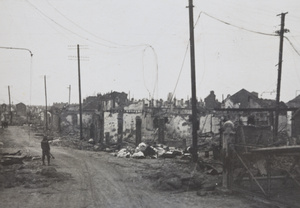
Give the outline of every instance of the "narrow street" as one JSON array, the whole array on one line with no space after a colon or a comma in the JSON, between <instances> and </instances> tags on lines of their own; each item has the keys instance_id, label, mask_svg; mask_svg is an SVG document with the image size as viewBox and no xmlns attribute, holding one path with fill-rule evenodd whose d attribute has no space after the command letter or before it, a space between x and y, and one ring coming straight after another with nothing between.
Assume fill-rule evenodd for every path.
<instances>
[{"instance_id":1,"label":"narrow street","mask_svg":"<svg viewBox=\"0 0 300 208\"><path fill-rule=\"evenodd\" d=\"M93 152L60 147L56 146L51 146L51 151L55 158L51 160L51 166L42 166L40 160L35 161L35 165L31 165L32 172L37 172L42 169L55 168L57 172L67 174L68 178L64 180L52 183L48 186L43 187L33 186L25 186L5 187L0 189L0 207L20 207L24 208L59 207L70 207L74 208L93 207L130 207L134 208L143 207L147 208L160 207L206 207L223 207L221 208L231 207L248 208L261 207L261 204L234 196L218 195L208 195L203 197L197 196L195 191L183 192L171 192L155 190L151 185L151 181L144 179L140 173L150 167L149 164L158 163L160 160L153 160L149 159L139 160L128 158L118 158L103 152ZM4 145L3 152L7 149L21 150L25 154L35 157L41 155L40 143L41 137L35 137L33 132L30 132L23 127L10 126L8 129L0 129L0 140ZM1 166L1 173L5 171L6 166ZM33 161L27 161L28 165Z\"/></svg>"}]
</instances>

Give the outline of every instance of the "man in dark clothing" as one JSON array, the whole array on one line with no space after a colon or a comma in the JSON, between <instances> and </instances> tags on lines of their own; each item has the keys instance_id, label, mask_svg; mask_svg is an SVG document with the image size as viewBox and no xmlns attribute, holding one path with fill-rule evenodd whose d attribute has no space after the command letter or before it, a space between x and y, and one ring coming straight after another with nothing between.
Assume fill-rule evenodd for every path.
<instances>
[{"instance_id":1,"label":"man in dark clothing","mask_svg":"<svg viewBox=\"0 0 300 208\"><path fill-rule=\"evenodd\" d=\"M50 146L48 142L47 136L44 136L42 142L41 140L42 156L43 165L45 165L45 156L47 157L48 165L50 165Z\"/></svg>"}]
</instances>

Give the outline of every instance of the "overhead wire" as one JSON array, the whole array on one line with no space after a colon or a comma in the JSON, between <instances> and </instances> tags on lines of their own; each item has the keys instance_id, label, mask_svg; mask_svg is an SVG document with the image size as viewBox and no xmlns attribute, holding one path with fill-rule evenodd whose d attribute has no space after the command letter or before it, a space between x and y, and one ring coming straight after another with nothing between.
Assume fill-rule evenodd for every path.
<instances>
[{"instance_id":1,"label":"overhead wire","mask_svg":"<svg viewBox=\"0 0 300 208\"><path fill-rule=\"evenodd\" d=\"M295 56L293 59L294 67L293 67L297 76L298 81L300 81L300 77L298 71L296 70L297 66L296 68ZM289 48L292 52L296 51L296 52L299 56L299 53L297 51L293 46L292 42L290 42L288 38L287 37L283 37L287 39L285 40L288 40L288 41L291 45L293 47L289 47Z\"/></svg>"},{"instance_id":2,"label":"overhead wire","mask_svg":"<svg viewBox=\"0 0 300 208\"><path fill-rule=\"evenodd\" d=\"M61 12L55 7L47 0L45 1L58 13L70 22L82 30L91 35L94 36L94 37L107 42L113 44L123 47L135 47L144 46L144 44L138 45L127 45L118 43L105 39L94 34L84 28L69 18Z\"/></svg>"},{"instance_id":3,"label":"overhead wire","mask_svg":"<svg viewBox=\"0 0 300 208\"><path fill-rule=\"evenodd\" d=\"M152 45L147 44L131 45L127 45L121 44L111 41L104 39L95 35L79 25L67 17L47 1L49 4L51 6L61 15L70 22L75 25L82 30L95 37L104 41L117 45L118 46L113 46L101 43L97 41L93 40L75 32L72 30L64 26L47 15L32 3L28 0L26 0L31 6L43 16L45 17L58 26L63 29L78 37L90 42L109 48L116 49L124 49L133 48L144 47L143 53L143 57L146 49L150 47L152 50L155 56L156 64L156 79L153 91L152 97L154 97L155 90L158 90L158 61L157 54L155 50ZM145 85L146 88L149 93L150 97L152 95L151 94L149 90Z\"/></svg>"},{"instance_id":4,"label":"overhead wire","mask_svg":"<svg viewBox=\"0 0 300 208\"><path fill-rule=\"evenodd\" d=\"M47 18L52 21L52 22L60 27L65 30L85 40L104 47L111 48L116 48L120 49L124 47L122 47L112 46L98 42L98 41L91 40L91 39L77 33L70 29L69 29L56 21L47 15L37 7L28 0L24 0L27 2L36 10L43 16ZM131 47L141 47L141 46L145 47L145 44L142 44L133 46Z\"/></svg>"},{"instance_id":5,"label":"overhead wire","mask_svg":"<svg viewBox=\"0 0 300 208\"><path fill-rule=\"evenodd\" d=\"M289 37L293 39L293 41L295 41L299 46L300 44L296 38L297 37L299 37L300 35L296 36L298 35L295 36L295 35Z\"/></svg>"},{"instance_id":6,"label":"overhead wire","mask_svg":"<svg viewBox=\"0 0 300 208\"><path fill-rule=\"evenodd\" d=\"M142 57L142 66L143 80L144 86L148 92L149 96L149 99L151 99L151 94L146 84L145 77L144 61L144 55L146 48L143 50Z\"/></svg>"},{"instance_id":7,"label":"overhead wire","mask_svg":"<svg viewBox=\"0 0 300 208\"><path fill-rule=\"evenodd\" d=\"M271 36L279 36L278 34L266 33L253 30L252 30L239 26L233 24L220 19L213 16L205 12L202 13L209 17L220 22L233 27L243 30L253 33L254 33L262 35Z\"/></svg>"},{"instance_id":8,"label":"overhead wire","mask_svg":"<svg viewBox=\"0 0 300 208\"><path fill-rule=\"evenodd\" d=\"M157 54L155 50L152 45L147 45L146 49L145 47L142 53L142 63L143 79L144 85L149 94L149 98L151 99L154 98L155 89L158 88L158 61ZM151 96L151 93L146 84L145 78L144 67L144 59L145 53L147 49L147 48L151 48L151 49L153 52L155 57L156 67L156 79L154 84L154 88Z\"/></svg>"},{"instance_id":9,"label":"overhead wire","mask_svg":"<svg viewBox=\"0 0 300 208\"><path fill-rule=\"evenodd\" d=\"M150 48L151 48L153 52L155 57L156 67L156 80L154 84L154 88L153 90L152 97L154 97L155 90L157 90L157 97L158 95L158 58L157 54L155 50L151 45Z\"/></svg>"},{"instance_id":10,"label":"overhead wire","mask_svg":"<svg viewBox=\"0 0 300 208\"><path fill-rule=\"evenodd\" d=\"M300 56L300 54L298 50L296 49L294 45L288 37L284 36L284 37L289 43L297 54Z\"/></svg>"},{"instance_id":11,"label":"overhead wire","mask_svg":"<svg viewBox=\"0 0 300 208\"><path fill-rule=\"evenodd\" d=\"M185 61L189 47L189 43L188 41L184 55L183 61L182 62L179 74L177 79L176 82L174 89L171 96L171 100L173 100L175 92L177 88L181 74L185 63ZM199 20L202 13L202 11L201 11L198 16L196 21L194 25L194 29L198 23Z\"/></svg>"},{"instance_id":12,"label":"overhead wire","mask_svg":"<svg viewBox=\"0 0 300 208\"><path fill-rule=\"evenodd\" d=\"M203 11L201 11L198 16L196 23L195 22L194 28L195 28L199 20L202 13L211 18L222 23L239 29L249 32L261 35L272 36L278 36L278 34L266 33L258 31L252 30L239 26L233 24L220 19L213 16ZM181 74L186 57L189 44L188 44L185 52L183 61L181 67L179 75L176 82L175 87L172 94L172 99L173 99Z\"/></svg>"}]
</instances>

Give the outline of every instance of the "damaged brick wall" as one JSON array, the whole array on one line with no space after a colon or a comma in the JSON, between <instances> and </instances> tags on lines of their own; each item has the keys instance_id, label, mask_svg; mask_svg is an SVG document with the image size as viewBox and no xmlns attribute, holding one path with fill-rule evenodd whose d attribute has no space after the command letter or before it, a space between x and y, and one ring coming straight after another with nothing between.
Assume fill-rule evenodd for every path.
<instances>
[{"instance_id":1,"label":"damaged brick wall","mask_svg":"<svg viewBox=\"0 0 300 208\"><path fill-rule=\"evenodd\" d=\"M117 142L118 136L118 131L117 133L118 127L118 113L116 113L104 112L104 134L107 133L109 133L111 142ZM142 113L124 113L123 116L123 138L126 138L132 135L133 137L136 129L136 119L135 121L136 116L140 116L142 120L142 130L144 127L145 121L143 115L142 117Z\"/></svg>"}]
</instances>

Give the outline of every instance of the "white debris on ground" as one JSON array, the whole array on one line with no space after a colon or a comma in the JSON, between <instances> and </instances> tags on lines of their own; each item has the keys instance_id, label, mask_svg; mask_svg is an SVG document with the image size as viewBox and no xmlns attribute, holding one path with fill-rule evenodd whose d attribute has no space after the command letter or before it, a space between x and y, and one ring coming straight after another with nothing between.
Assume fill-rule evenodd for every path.
<instances>
[{"instance_id":1,"label":"white debris on ground","mask_svg":"<svg viewBox=\"0 0 300 208\"><path fill-rule=\"evenodd\" d=\"M154 158L152 159L159 158L175 158L175 157L184 155L183 151L174 147L167 147L169 146L159 144L153 146L145 144L147 143L141 142L134 150L130 147L124 148L113 154L115 156L122 158L140 158L138 159L145 158ZM190 153L186 153L187 156Z\"/></svg>"},{"instance_id":2,"label":"white debris on ground","mask_svg":"<svg viewBox=\"0 0 300 208\"><path fill-rule=\"evenodd\" d=\"M140 159L145 158L145 157L144 153L140 151L141 152L136 152L131 155L132 158L135 158Z\"/></svg>"}]
</instances>

